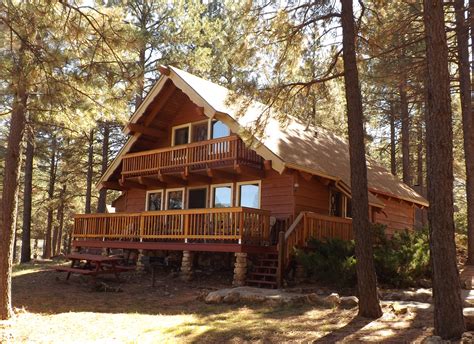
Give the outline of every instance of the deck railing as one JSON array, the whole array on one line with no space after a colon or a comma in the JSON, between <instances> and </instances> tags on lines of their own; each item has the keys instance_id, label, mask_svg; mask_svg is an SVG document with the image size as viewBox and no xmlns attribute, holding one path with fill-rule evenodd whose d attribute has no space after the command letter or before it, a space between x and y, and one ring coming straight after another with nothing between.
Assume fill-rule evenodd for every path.
<instances>
[{"instance_id":1,"label":"deck railing","mask_svg":"<svg viewBox=\"0 0 474 344\"><path fill-rule=\"evenodd\" d=\"M279 283L281 284L285 269L290 260L291 255L294 253L294 247L303 247L307 246L308 241L312 238L320 240L331 238L336 238L344 240L353 240L352 219L331 216L310 212L301 212L285 233L281 233L278 244L279 250Z\"/></svg>"},{"instance_id":2,"label":"deck railing","mask_svg":"<svg viewBox=\"0 0 474 344\"><path fill-rule=\"evenodd\" d=\"M221 208L199 209L155 211L136 213L92 214L81 214L75 216L73 239L93 239L108 240L112 239L145 240L164 240L197 241L202 240L235 241L248 244L269 244L270 234L269 222L270 212L257 209L241 207L233 208Z\"/></svg>"},{"instance_id":3,"label":"deck railing","mask_svg":"<svg viewBox=\"0 0 474 344\"><path fill-rule=\"evenodd\" d=\"M122 158L122 175L125 177L131 177L141 175L154 174L164 170L178 170L186 168L191 170L198 169L203 169L209 167L227 165L234 162L258 168L262 168L263 160L252 150L247 148L241 139L236 136L230 136L221 138L198 142L172 147L127 154Z\"/></svg>"}]
</instances>

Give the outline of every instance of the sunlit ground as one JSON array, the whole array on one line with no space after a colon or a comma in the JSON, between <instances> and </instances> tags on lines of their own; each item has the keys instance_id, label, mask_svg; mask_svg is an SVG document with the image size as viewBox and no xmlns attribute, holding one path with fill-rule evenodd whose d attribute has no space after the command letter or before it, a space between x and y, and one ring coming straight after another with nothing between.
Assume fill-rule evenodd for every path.
<instances>
[{"instance_id":1,"label":"sunlit ground","mask_svg":"<svg viewBox=\"0 0 474 344\"><path fill-rule=\"evenodd\" d=\"M310 305L271 307L260 305L208 305L195 299L207 285L211 284L216 287L225 286L229 281L205 276L188 285L163 273L155 289L150 286L149 274L130 274L120 285L124 292L116 293L93 292L87 279L73 276L69 282L64 282L64 276L45 270L45 264L20 268L15 271L13 296L17 314L13 320L0 324L0 342L25 343L177 343L266 342L314 342L356 341L391 342L418 342L431 333L431 310L421 307L409 307L407 314L395 315L388 305L384 306L385 315L380 319L372 322L356 317L356 310L323 309ZM105 283L117 285L111 278Z\"/></svg>"}]
</instances>

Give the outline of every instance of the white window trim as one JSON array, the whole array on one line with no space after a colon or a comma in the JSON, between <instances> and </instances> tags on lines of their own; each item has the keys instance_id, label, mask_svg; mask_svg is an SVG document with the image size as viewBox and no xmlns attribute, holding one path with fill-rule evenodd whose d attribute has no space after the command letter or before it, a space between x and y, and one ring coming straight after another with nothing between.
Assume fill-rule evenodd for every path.
<instances>
[{"instance_id":1,"label":"white window trim","mask_svg":"<svg viewBox=\"0 0 474 344\"><path fill-rule=\"evenodd\" d=\"M176 126L173 126L172 129L171 146L174 147L175 145L174 141L175 139L175 132L177 129L188 128L188 144L191 143L191 134L192 129L191 127L191 123L187 123L185 124L180 125Z\"/></svg>"},{"instance_id":2,"label":"white window trim","mask_svg":"<svg viewBox=\"0 0 474 344\"><path fill-rule=\"evenodd\" d=\"M165 205L164 209L169 211L168 207L169 193L175 191L182 191L183 197L183 209L187 209L185 208L186 204L186 195L185 188L184 187L180 188L174 188L166 189L166 194ZM175 210L174 208L173 210Z\"/></svg>"},{"instance_id":3,"label":"white window trim","mask_svg":"<svg viewBox=\"0 0 474 344\"><path fill-rule=\"evenodd\" d=\"M345 195L344 196L344 218L348 219L352 219L352 217L347 216L348 210L348 203L349 197Z\"/></svg>"},{"instance_id":4,"label":"white window trim","mask_svg":"<svg viewBox=\"0 0 474 344\"><path fill-rule=\"evenodd\" d=\"M206 208L209 208L210 203L209 202L209 185L200 185L202 186L198 186L188 187L186 190L186 209L189 209L189 191L195 189L206 189L206 198L205 205L206 203Z\"/></svg>"},{"instance_id":5,"label":"white window trim","mask_svg":"<svg viewBox=\"0 0 474 344\"><path fill-rule=\"evenodd\" d=\"M260 209L261 207L261 180L255 180L253 181L249 181L237 182L236 185L236 202L237 206L241 207L240 192L240 187L243 185L251 185L258 184L259 189L258 192L258 208L256 209Z\"/></svg>"},{"instance_id":6,"label":"white window trim","mask_svg":"<svg viewBox=\"0 0 474 344\"><path fill-rule=\"evenodd\" d=\"M212 129L210 126L210 119L205 119L207 120L204 120L193 122L190 123L191 128L190 129L190 143L192 143L192 131L194 126L197 125L205 123L207 123L208 128L207 133L207 140L209 140L211 136L210 130Z\"/></svg>"},{"instance_id":7,"label":"white window trim","mask_svg":"<svg viewBox=\"0 0 474 344\"><path fill-rule=\"evenodd\" d=\"M210 187L210 191L211 195L210 200L210 208L215 208L214 203L214 189L218 187L230 186L231 188L231 207L235 206L234 205L234 183L223 183L221 184L211 184Z\"/></svg>"},{"instance_id":8,"label":"white window trim","mask_svg":"<svg viewBox=\"0 0 474 344\"><path fill-rule=\"evenodd\" d=\"M164 198L164 189L156 189L154 190L148 190L147 189L146 194L145 211L148 211L148 203L149 197L148 197L150 193L161 193L161 205L160 210L163 210L164 206L163 202Z\"/></svg>"}]
</instances>

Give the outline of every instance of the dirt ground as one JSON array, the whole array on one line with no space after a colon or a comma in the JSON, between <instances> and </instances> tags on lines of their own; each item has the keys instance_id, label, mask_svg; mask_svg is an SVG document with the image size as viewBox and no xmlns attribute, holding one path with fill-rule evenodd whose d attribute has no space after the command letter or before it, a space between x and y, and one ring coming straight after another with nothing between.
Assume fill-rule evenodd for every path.
<instances>
[{"instance_id":1,"label":"dirt ground","mask_svg":"<svg viewBox=\"0 0 474 344\"><path fill-rule=\"evenodd\" d=\"M64 274L48 271L48 263L36 263L15 269L13 284L13 299L16 315L11 321L0 323L0 343L238 343L255 342L262 343L303 342L325 343L342 342L373 342L396 343L420 342L432 333L432 312L427 303L408 308L407 314L395 315L390 305L384 302L384 316L376 321L370 321L356 316L356 309L348 310L319 308L313 305L271 306L238 304L234 305L208 305L196 298L208 291L230 286L231 275L219 273L208 275L201 274L192 282L183 282L174 274L163 271L158 274L156 286L152 288L150 273L124 273L120 283L111 278L99 279L111 287L120 288L121 292L100 292L92 289L88 277L73 276L66 282Z\"/></svg>"}]
</instances>

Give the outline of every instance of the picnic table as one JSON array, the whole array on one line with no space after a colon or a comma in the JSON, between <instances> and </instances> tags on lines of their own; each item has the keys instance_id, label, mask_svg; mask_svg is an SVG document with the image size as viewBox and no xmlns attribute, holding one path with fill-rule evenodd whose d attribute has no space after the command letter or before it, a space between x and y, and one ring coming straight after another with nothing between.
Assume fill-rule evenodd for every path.
<instances>
[{"instance_id":1,"label":"picnic table","mask_svg":"<svg viewBox=\"0 0 474 344\"><path fill-rule=\"evenodd\" d=\"M79 253L74 253L65 256L71 261L71 267L63 266L57 266L53 268L55 271L62 272L67 272L66 280L68 280L71 274L76 273L74 274L88 275L94 277L100 274L114 274L119 281L119 273L130 270L130 268L125 266L120 266L119 263L123 261L123 257L113 256L106 256L93 254Z\"/></svg>"}]
</instances>

